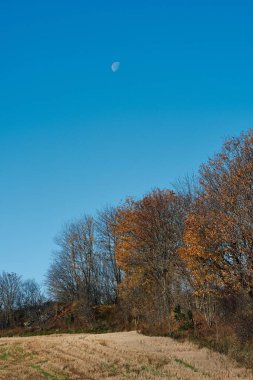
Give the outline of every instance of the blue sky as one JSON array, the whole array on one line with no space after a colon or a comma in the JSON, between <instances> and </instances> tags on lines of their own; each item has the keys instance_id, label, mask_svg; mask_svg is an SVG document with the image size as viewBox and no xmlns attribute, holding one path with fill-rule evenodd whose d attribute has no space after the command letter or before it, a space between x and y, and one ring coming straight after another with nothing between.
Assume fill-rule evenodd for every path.
<instances>
[{"instance_id":1,"label":"blue sky","mask_svg":"<svg viewBox=\"0 0 253 380\"><path fill-rule=\"evenodd\" d=\"M64 223L87 212L93 214L107 204L116 204L129 195L139 196L155 187L168 188L180 177L197 171L200 164L220 149L224 139L252 127L253 115L253 1L214 0L198 1L167 0L89 1L0 1L0 174L1 178L0 195L0 270L13 271L41 282L48 268L54 246L53 239ZM110 68L112 61L121 61L120 71L113 73Z\"/></svg>"}]
</instances>

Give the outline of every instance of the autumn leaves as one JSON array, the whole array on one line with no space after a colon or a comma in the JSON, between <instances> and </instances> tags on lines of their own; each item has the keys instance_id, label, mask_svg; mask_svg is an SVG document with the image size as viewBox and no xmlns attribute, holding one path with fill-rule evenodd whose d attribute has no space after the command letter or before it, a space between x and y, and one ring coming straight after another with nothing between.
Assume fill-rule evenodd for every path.
<instances>
[{"instance_id":1,"label":"autumn leaves","mask_svg":"<svg viewBox=\"0 0 253 380\"><path fill-rule=\"evenodd\" d=\"M97 218L85 217L81 220L67 227L58 240L59 249L51 266L47 278L50 292L56 300L71 302L76 299L82 303L86 311L95 304L103 304L114 303L127 322L134 320L137 325L146 324L149 331L154 326L160 326L163 332L171 332L175 321L175 309L179 307L182 316L193 315L193 319L184 317L184 325L192 326L196 315L203 314L210 325L226 314L221 303L227 301L228 297L244 295L247 299L247 305L252 303L253 295L253 132L249 131L236 138L232 138L225 143L220 153L201 166L198 180L193 183L187 181L186 186L176 191L155 189L140 199L128 198L119 206L106 209L99 213ZM219 313L217 307L218 303L223 311Z\"/></svg>"},{"instance_id":2,"label":"autumn leaves","mask_svg":"<svg viewBox=\"0 0 253 380\"><path fill-rule=\"evenodd\" d=\"M188 191L177 193L167 190L155 190L139 200L129 199L117 209L114 231L116 237L115 254L118 265L124 274L123 280L119 287L121 298L131 308L148 318L153 314L152 323L160 321L170 326L173 307L180 302L196 310L196 297L224 297L242 293L253 297L253 132L249 131L239 137L226 141L220 153L201 166L198 183L194 184L196 190L193 198Z\"/></svg>"},{"instance_id":3,"label":"autumn leaves","mask_svg":"<svg viewBox=\"0 0 253 380\"><path fill-rule=\"evenodd\" d=\"M123 302L127 303L130 309L138 309L140 315L147 315L156 314L152 317L159 319L160 315L163 322L170 318L171 310L175 288L180 286L182 267L182 263L178 253L178 249L182 244L182 238L184 214L183 200L173 192L168 190L161 191L157 189L140 200L128 199L123 206L118 207L115 228L115 233L117 237L115 249L116 258L119 266L124 271L124 278L120 286L120 294Z\"/></svg>"},{"instance_id":4,"label":"autumn leaves","mask_svg":"<svg viewBox=\"0 0 253 380\"><path fill-rule=\"evenodd\" d=\"M253 295L253 135L251 131L246 134L242 134L239 138L231 139L225 143L221 153L201 167L200 174L201 191L194 203L192 212L187 215L184 236L184 247L181 251L181 256L187 264L194 282L195 289L199 292L212 292L220 294L229 293L236 291L243 291Z\"/></svg>"}]
</instances>

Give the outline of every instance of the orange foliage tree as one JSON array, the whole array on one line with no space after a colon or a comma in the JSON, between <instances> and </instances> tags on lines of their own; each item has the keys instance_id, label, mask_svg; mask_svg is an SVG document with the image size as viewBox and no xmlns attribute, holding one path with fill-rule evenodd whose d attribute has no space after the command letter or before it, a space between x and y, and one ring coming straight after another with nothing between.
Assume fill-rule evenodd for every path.
<instances>
[{"instance_id":1,"label":"orange foliage tree","mask_svg":"<svg viewBox=\"0 0 253 380\"><path fill-rule=\"evenodd\" d=\"M191 272L193 285L197 293L210 294L221 294L242 291L253 297L253 134L251 130L247 133L227 141L224 145L222 151L200 168L200 182L202 190L197 199L192 210L187 218L184 235L185 246L181 251L181 256L186 263Z\"/></svg>"},{"instance_id":2,"label":"orange foliage tree","mask_svg":"<svg viewBox=\"0 0 253 380\"><path fill-rule=\"evenodd\" d=\"M167 190L155 190L140 200L127 199L124 205L118 208L115 230L118 237L116 247L116 256L119 267L124 271L124 279L121 285L121 296L130 303L131 297L133 309L137 310L144 309L150 314L156 309L156 318L169 322L173 300L173 294L179 285L179 273L182 268L181 261L177 252L182 240L184 209L181 198L177 196L174 192Z\"/></svg>"}]
</instances>

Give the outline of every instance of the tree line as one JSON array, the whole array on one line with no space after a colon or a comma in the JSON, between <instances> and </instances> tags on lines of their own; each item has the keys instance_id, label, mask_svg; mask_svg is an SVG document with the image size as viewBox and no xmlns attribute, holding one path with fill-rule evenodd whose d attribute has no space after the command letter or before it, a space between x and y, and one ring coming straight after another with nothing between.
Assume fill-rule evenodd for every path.
<instances>
[{"instance_id":1,"label":"tree line","mask_svg":"<svg viewBox=\"0 0 253 380\"><path fill-rule=\"evenodd\" d=\"M220 152L202 165L196 178L188 178L178 182L174 190L155 189L141 198L129 197L119 205L105 208L95 217L87 215L71 223L66 224L56 239L58 249L54 253L46 278L46 283L51 300L64 304L78 304L78 317L85 321L94 316L94 307L104 305L112 305L116 317L124 326L131 325L145 332L167 334L179 334L189 330L195 335L213 334L216 338L225 331L237 341L247 342L253 337L253 130L230 139L225 142ZM10 306L1 302L2 310L9 310Z\"/></svg>"},{"instance_id":2,"label":"tree line","mask_svg":"<svg viewBox=\"0 0 253 380\"><path fill-rule=\"evenodd\" d=\"M42 292L40 287L36 281L31 279L23 281L20 276L15 273L9 273L3 272L0 276L0 328L2 329L14 326L19 324L20 316L20 312L22 309L23 318L27 320L32 317L36 319L37 315L36 309L46 301L45 297Z\"/></svg>"}]
</instances>

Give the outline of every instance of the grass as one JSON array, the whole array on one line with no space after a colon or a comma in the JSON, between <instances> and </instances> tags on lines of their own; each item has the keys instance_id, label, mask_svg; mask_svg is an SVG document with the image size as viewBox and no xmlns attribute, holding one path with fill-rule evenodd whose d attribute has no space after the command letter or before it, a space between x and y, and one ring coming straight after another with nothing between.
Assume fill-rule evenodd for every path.
<instances>
[{"instance_id":1,"label":"grass","mask_svg":"<svg viewBox=\"0 0 253 380\"><path fill-rule=\"evenodd\" d=\"M180 364L187 368L188 368L195 372L199 372L198 371L195 367L180 359L176 358L175 361Z\"/></svg>"},{"instance_id":2,"label":"grass","mask_svg":"<svg viewBox=\"0 0 253 380\"><path fill-rule=\"evenodd\" d=\"M38 372L46 379L55 380L69 380L69 377L65 375L59 375L59 377L45 370L37 363L33 363L37 358L38 355L26 350L18 344L3 346L0 349L0 360L7 362L4 368L7 369L17 366L21 365L25 367L29 367L36 370ZM44 359L43 363L47 363L49 361Z\"/></svg>"},{"instance_id":3,"label":"grass","mask_svg":"<svg viewBox=\"0 0 253 380\"><path fill-rule=\"evenodd\" d=\"M58 378L54 375L53 375L50 373L46 371L38 365L34 364L33 363L30 367L34 369L35 369L47 379L54 380L58 380Z\"/></svg>"},{"instance_id":4,"label":"grass","mask_svg":"<svg viewBox=\"0 0 253 380\"><path fill-rule=\"evenodd\" d=\"M166 380L178 379L183 380L206 380L207 376L211 380L235 380L239 378L246 380L252 380L252 375L249 371L239 368L228 358L207 350L199 350L196 345L188 342L180 343L169 338L151 337L144 336L133 332L129 332L101 335L60 335L23 338L7 338L0 341L0 379L9 379L20 378L24 380L37 379L57 380L86 379L100 380L104 378L124 378L134 380L153 380L158 378Z\"/></svg>"},{"instance_id":5,"label":"grass","mask_svg":"<svg viewBox=\"0 0 253 380\"><path fill-rule=\"evenodd\" d=\"M44 330L26 331L22 330L17 332L18 331L12 332L14 331L7 332L9 331L5 331L5 333L2 337L0 334L0 340L1 338L12 337L21 337L40 336L44 336L56 334L82 334L80 333L89 334L102 334L111 332L108 328L104 327L92 327L90 328L84 328L62 329L56 329Z\"/></svg>"},{"instance_id":6,"label":"grass","mask_svg":"<svg viewBox=\"0 0 253 380\"><path fill-rule=\"evenodd\" d=\"M26 358L31 356L31 353L25 352L23 348L19 345L11 345L9 346L2 346L0 349L0 360L4 360L5 361L10 360L21 361L25 359Z\"/></svg>"},{"instance_id":7,"label":"grass","mask_svg":"<svg viewBox=\"0 0 253 380\"><path fill-rule=\"evenodd\" d=\"M161 368L161 364L159 362L152 365L151 364L133 365L132 366L128 363L125 363L120 366L115 363L102 362L100 366L102 371L108 372L107 373L107 375L113 377L121 374L122 375L126 377L131 377L132 379L131 375L133 375L138 378L140 374L144 373L145 372L149 373L157 377L162 377L169 380L171 379L171 375L168 372Z\"/></svg>"},{"instance_id":8,"label":"grass","mask_svg":"<svg viewBox=\"0 0 253 380\"><path fill-rule=\"evenodd\" d=\"M120 374L120 370L115 363L102 362L100 366L101 370L107 372L108 376L115 376L119 374Z\"/></svg>"},{"instance_id":9,"label":"grass","mask_svg":"<svg viewBox=\"0 0 253 380\"><path fill-rule=\"evenodd\" d=\"M217 341L213 336L213 339L202 337L195 337L191 336L190 339L193 342L198 345L199 349L204 347L209 349L212 351L224 354L237 361L241 365L245 366L249 369L253 370L253 342L250 344L239 345L238 342L232 341L230 340L232 339L230 335L226 337Z\"/></svg>"},{"instance_id":10,"label":"grass","mask_svg":"<svg viewBox=\"0 0 253 380\"><path fill-rule=\"evenodd\" d=\"M9 356L9 353L6 351L0 354L0 360L8 360Z\"/></svg>"},{"instance_id":11,"label":"grass","mask_svg":"<svg viewBox=\"0 0 253 380\"><path fill-rule=\"evenodd\" d=\"M163 377L169 380L172 379L171 374L170 376L169 372L163 370L155 366L145 365L144 365L141 367L142 371L145 371L150 373L155 376ZM175 379L175 376L174 377Z\"/></svg>"},{"instance_id":12,"label":"grass","mask_svg":"<svg viewBox=\"0 0 253 380\"><path fill-rule=\"evenodd\" d=\"M156 377L161 377L169 380L172 379L171 375L166 369L162 368L170 362L165 358L158 358L147 357L147 363L141 363L143 364L135 363L124 363L120 364L119 361L111 362L102 362L100 366L101 370L107 372L107 375L113 377L119 375L124 375L122 376L133 378L133 377L138 379L140 375L146 372Z\"/></svg>"},{"instance_id":13,"label":"grass","mask_svg":"<svg viewBox=\"0 0 253 380\"><path fill-rule=\"evenodd\" d=\"M42 368L39 364L33 364L29 366L36 370L47 379L54 380L70 380L69 376L65 375L66 374L62 374L56 375L51 373Z\"/></svg>"}]
</instances>

